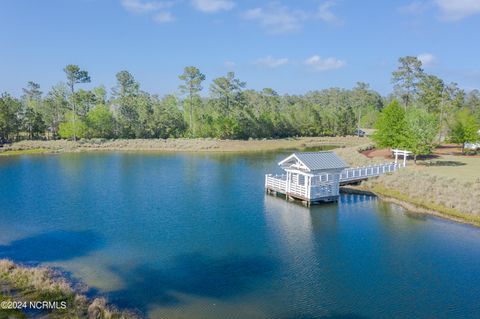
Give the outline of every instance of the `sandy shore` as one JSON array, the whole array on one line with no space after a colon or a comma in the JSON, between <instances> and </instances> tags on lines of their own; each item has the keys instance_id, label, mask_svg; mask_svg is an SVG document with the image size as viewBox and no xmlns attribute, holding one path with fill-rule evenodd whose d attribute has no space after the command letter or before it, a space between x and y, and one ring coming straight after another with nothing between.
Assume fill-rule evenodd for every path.
<instances>
[{"instance_id":1,"label":"sandy shore","mask_svg":"<svg viewBox=\"0 0 480 319\"><path fill-rule=\"evenodd\" d=\"M348 137L305 137L301 138L275 139L249 140L229 140L207 139L132 139L106 140L98 139L74 141L63 140L43 141L22 141L0 148L0 154L16 154L36 150L36 152L70 152L93 151L154 151L177 152L234 152L267 151L283 149L305 149L331 145L339 147L347 147L365 144L370 142L368 138Z\"/></svg>"}]
</instances>

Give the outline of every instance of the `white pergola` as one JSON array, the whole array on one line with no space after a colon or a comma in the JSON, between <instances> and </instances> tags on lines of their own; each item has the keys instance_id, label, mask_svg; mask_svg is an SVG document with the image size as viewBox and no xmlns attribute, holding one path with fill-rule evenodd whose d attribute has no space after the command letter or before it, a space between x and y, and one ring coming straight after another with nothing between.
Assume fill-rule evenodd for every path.
<instances>
[{"instance_id":1,"label":"white pergola","mask_svg":"<svg viewBox=\"0 0 480 319\"><path fill-rule=\"evenodd\" d=\"M406 165L406 160L407 158L412 152L405 150L393 149L392 151L395 157L395 164L398 164L398 158L399 156L403 156L403 167L407 166Z\"/></svg>"}]
</instances>

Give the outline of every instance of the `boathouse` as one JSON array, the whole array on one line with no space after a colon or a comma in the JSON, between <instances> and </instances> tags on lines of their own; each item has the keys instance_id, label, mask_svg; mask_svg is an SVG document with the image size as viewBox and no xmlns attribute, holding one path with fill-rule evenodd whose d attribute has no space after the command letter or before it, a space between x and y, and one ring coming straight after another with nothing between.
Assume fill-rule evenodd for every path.
<instances>
[{"instance_id":1,"label":"boathouse","mask_svg":"<svg viewBox=\"0 0 480 319\"><path fill-rule=\"evenodd\" d=\"M339 195L340 174L349 166L332 151L317 152L294 153L277 164L285 171L285 174L274 176L270 174L266 176L266 189L270 192L278 192L289 197L309 202L326 201L336 201Z\"/></svg>"},{"instance_id":2,"label":"boathouse","mask_svg":"<svg viewBox=\"0 0 480 319\"><path fill-rule=\"evenodd\" d=\"M266 174L265 179L265 188L269 194L281 194L285 195L287 199L298 199L308 204L312 203L334 201L338 199L341 185L357 183L368 178L394 172L399 169L406 166L406 158L410 155L409 151L395 149L393 152L395 158L394 162L351 168L338 156L332 151L298 153L294 153L277 164L285 171L281 175ZM398 157L403 155L403 163L399 163Z\"/></svg>"}]
</instances>

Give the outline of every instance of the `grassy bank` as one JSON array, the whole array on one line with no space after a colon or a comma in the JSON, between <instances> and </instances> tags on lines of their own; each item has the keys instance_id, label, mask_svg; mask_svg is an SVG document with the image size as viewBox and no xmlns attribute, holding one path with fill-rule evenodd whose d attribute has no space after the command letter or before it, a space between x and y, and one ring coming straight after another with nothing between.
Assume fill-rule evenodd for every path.
<instances>
[{"instance_id":1,"label":"grassy bank","mask_svg":"<svg viewBox=\"0 0 480 319\"><path fill-rule=\"evenodd\" d=\"M90 300L83 294L75 289L67 280L58 273L51 269L43 267L27 267L18 265L8 260L0 260L0 287L2 288L0 296L1 307L0 310L0 318L7 318L11 319L18 318L33 318L74 319L92 318L99 319L119 319L138 318L139 316L132 313L120 311L108 305L105 299L101 298ZM49 310L37 310L33 309L29 306L32 301L45 301L53 303L56 302L57 309ZM26 302L24 309L7 309L12 307L12 302Z\"/></svg>"},{"instance_id":2,"label":"grassy bank","mask_svg":"<svg viewBox=\"0 0 480 319\"><path fill-rule=\"evenodd\" d=\"M109 140L98 139L74 141L64 140L40 141L22 141L0 148L0 154L20 154L27 152L42 150L42 152L70 152L93 151L154 151L177 152L238 152L261 151L270 151L284 149L307 149L330 145L341 147L350 147L365 144L370 142L367 138L349 137L303 137L299 138L250 140L230 140L208 139L128 139Z\"/></svg>"},{"instance_id":3,"label":"grassy bank","mask_svg":"<svg viewBox=\"0 0 480 319\"><path fill-rule=\"evenodd\" d=\"M441 205L437 205L425 200L408 196L397 190L389 189L379 186L371 188L363 186L346 186L342 188L342 192L350 194L363 194L377 196L383 200L403 207L409 211L417 213L432 215L457 222L462 223L469 224L480 227L480 216L463 213L454 209L450 209L447 207Z\"/></svg>"},{"instance_id":4,"label":"grassy bank","mask_svg":"<svg viewBox=\"0 0 480 319\"><path fill-rule=\"evenodd\" d=\"M360 189L368 190L388 199L394 199L398 200L400 204L407 203L413 205L406 208L458 221L480 226L480 206L477 201L480 196L480 183L476 182L466 182L455 178L436 175L434 171L430 171L426 169L414 167L409 167L393 174L385 175L366 181L361 184Z\"/></svg>"},{"instance_id":5,"label":"grassy bank","mask_svg":"<svg viewBox=\"0 0 480 319\"><path fill-rule=\"evenodd\" d=\"M408 196L403 193L396 190L387 189L380 186L376 186L371 190L382 198L382 199L399 204L412 211L429 214L437 216L459 222L471 224L476 226L480 226L480 216L461 212L456 209L449 208L445 206L433 203L429 201L416 197Z\"/></svg>"},{"instance_id":6,"label":"grassy bank","mask_svg":"<svg viewBox=\"0 0 480 319\"><path fill-rule=\"evenodd\" d=\"M480 226L480 205L477 200L480 196L480 157L473 157L445 155L431 160L419 161L419 165L415 165L410 160L407 167L393 174L387 174L364 182L359 186L352 188L356 190L361 190L371 192L386 200L403 206L409 210L433 215L473 225ZM377 162L389 162L384 156L372 158L368 158L359 153L359 147L347 147L335 151L352 166L368 165Z\"/></svg>"},{"instance_id":7,"label":"grassy bank","mask_svg":"<svg viewBox=\"0 0 480 319\"><path fill-rule=\"evenodd\" d=\"M14 150L10 150L0 151L0 156L17 155L39 154L51 152L49 150L45 149L37 149L33 148L35 149L25 149L19 150L21 149Z\"/></svg>"}]
</instances>

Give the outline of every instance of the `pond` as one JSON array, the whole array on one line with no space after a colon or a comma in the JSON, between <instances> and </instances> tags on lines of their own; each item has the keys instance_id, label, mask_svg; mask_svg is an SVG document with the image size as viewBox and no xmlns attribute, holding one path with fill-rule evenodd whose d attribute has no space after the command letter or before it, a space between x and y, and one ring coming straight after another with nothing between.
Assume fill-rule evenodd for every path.
<instances>
[{"instance_id":1,"label":"pond","mask_svg":"<svg viewBox=\"0 0 480 319\"><path fill-rule=\"evenodd\" d=\"M285 152L272 153L223 154L97 153L0 157L0 257L27 264L39 264L60 267L91 287L93 293L106 295L110 301L122 307L137 309L152 318L461 318L480 318L480 229L408 212L399 207L369 196L343 195L338 203L324 204L308 208L264 194L264 174L277 171L276 164Z\"/></svg>"}]
</instances>

